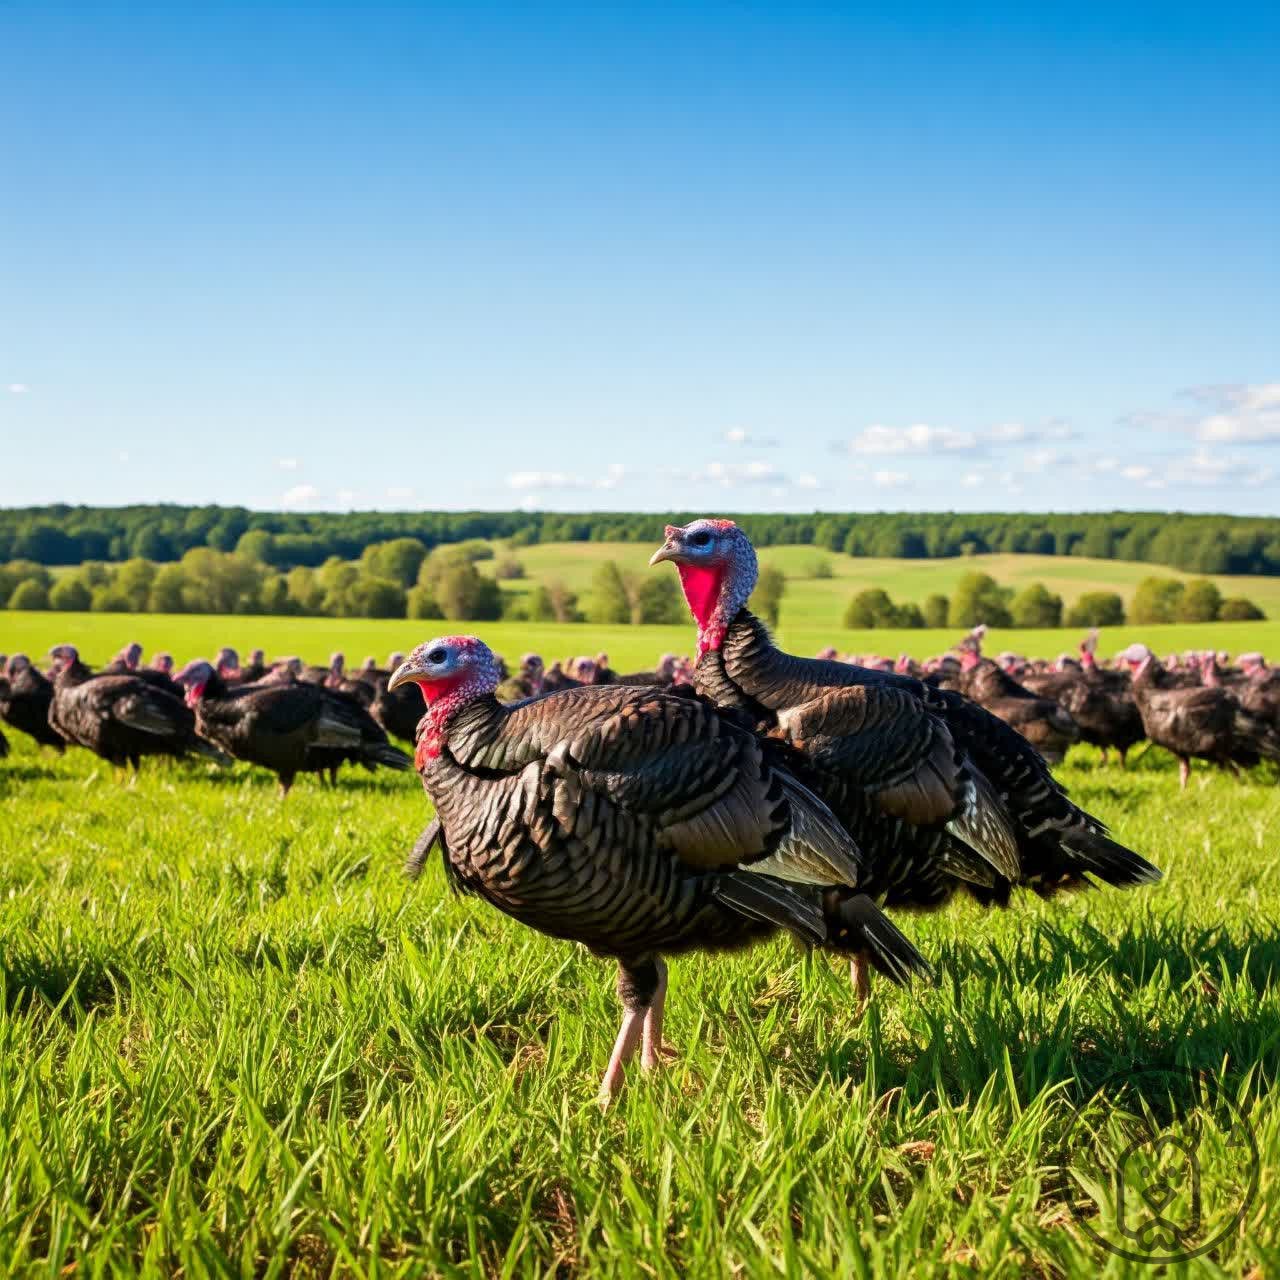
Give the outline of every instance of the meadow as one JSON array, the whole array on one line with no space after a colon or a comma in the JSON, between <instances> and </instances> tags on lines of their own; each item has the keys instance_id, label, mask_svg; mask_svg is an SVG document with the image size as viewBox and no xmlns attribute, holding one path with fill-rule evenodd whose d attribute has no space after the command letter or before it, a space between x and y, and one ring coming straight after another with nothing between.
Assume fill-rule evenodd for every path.
<instances>
[{"instance_id":1,"label":"meadow","mask_svg":"<svg viewBox=\"0 0 1280 1280\"><path fill-rule=\"evenodd\" d=\"M1127 894L1108 890L989 913L970 904L900 921L939 969L938 984L902 992L880 983L866 1016L856 1018L845 968L780 940L745 955L674 962L667 1024L680 1059L652 1078L633 1072L617 1105L602 1116L594 1097L618 1018L613 969L577 947L544 939L448 889L437 861L413 884L400 865L430 811L415 777L347 773L336 790L306 778L285 802L266 773L151 761L127 784L87 753L40 754L12 733L14 753L0 764L0 1272L6 1275L285 1276L1147 1276L1161 1271L1102 1251L1085 1228L1113 1221L1109 1186L1082 1225L1068 1209L1055 1165L1078 1106L1107 1078L1153 1062L1220 1075L1253 1131L1262 1172L1256 1197L1213 1254L1177 1269L1178 1275L1262 1277L1280 1270L1280 1100L1279 791L1272 771L1236 779L1198 769L1182 794L1167 757L1151 749L1126 773L1077 748L1060 774L1077 798L1166 871L1162 884ZM1206 1142L1198 1157L1207 1225L1229 1225L1247 1146ZM353 623L319 623L350 652L407 644L402 623L352 639ZM209 620L134 618L119 625L149 644L148 624L196 626ZM239 619L218 622L227 639L273 638ZM96 656L118 639L66 626ZM1167 1213L1178 1222L1189 1209L1189 1180ZM1191 1124L1211 1117L1185 1096Z\"/></svg>"}]
</instances>

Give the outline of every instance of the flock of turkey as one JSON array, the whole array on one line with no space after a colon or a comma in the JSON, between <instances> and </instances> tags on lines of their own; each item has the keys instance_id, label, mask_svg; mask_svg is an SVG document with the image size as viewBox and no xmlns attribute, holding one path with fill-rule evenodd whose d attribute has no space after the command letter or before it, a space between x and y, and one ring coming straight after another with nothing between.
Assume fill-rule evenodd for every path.
<instances>
[{"instance_id":1,"label":"flock of turkey","mask_svg":"<svg viewBox=\"0 0 1280 1280\"><path fill-rule=\"evenodd\" d=\"M1188 670L1168 668L1139 644L1120 655L1129 672L1098 666L1091 636L1076 659L1037 668L1006 653L998 663L982 656L982 627L965 638L959 658L925 664L804 659L780 651L746 605L756 581L756 555L743 531L730 521L702 520L668 530L650 564L674 563L698 630L694 664L667 656L656 671L619 676L602 656L548 669L531 653L512 677L475 636L447 636L348 675L340 654L325 668L293 660L267 668L259 651L243 666L231 649L176 670L165 654L143 669L137 645L94 674L69 644L56 647L48 677L21 655L8 660L0 687L0 717L48 746L81 745L122 768L152 753L244 759L275 772L285 793L300 772L336 778L341 763L406 770L412 762L387 736L416 741L415 763L436 811L409 858L412 872L438 847L451 882L527 925L617 960L624 1017L601 1089L605 1101L615 1093L634 1054L653 1067L664 1055L665 955L744 947L779 930L849 958L858 1001L866 1000L873 968L898 984L929 973L929 965L888 916L899 909L934 911L960 893L1001 908L1023 887L1045 897L1099 881L1124 888L1157 880L1160 872L1072 802L1047 767L1078 739L1124 754L1145 738L1178 755L1184 786L1191 756L1229 767L1280 757L1280 679L1254 654L1229 671L1204 654Z\"/></svg>"}]
</instances>

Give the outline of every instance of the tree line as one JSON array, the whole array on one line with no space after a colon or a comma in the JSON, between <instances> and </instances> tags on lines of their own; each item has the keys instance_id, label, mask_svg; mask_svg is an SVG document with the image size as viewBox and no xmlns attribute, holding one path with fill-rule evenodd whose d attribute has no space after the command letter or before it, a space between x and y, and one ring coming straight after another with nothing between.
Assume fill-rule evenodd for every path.
<instances>
[{"instance_id":1,"label":"tree line","mask_svg":"<svg viewBox=\"0 0 1280 1280\"><path fill-rule=\"evenodd\" d=\"M896 603L882 588L867 588L853 597L844 615L846 629L896 629L972 627L982 623L992 627L1037 628L1116 626L1129 621L1141 624L1157 623L1264 620L1266 614L1251 600L1241 597L1224 598L1218 587L1208 579L1181 580L1152 576L1138 584L1128 609L1119 593L1099 590L1084 593L1069 606L1041 582L1032 582L1019 591L1000 585L990 574L975 572L962 576L950 597L939 593L930 595L920 606L913 602Z\"/></svg>"},{"instance_id":2,"label":"tree line","mask_svg":"<svg viewBox=\"0 0 1280 1280\"><path fill-rule=\"evenodd\" d=\"M299 513L251 511L242 507L142 505L115 508L55 505L0 510L0 561L26 560L50 567L141 559L161 564L180 562L193 549L239 552L281 573L300 567L319 569L334 558L357 561L370 545L411 537L428 549L478 539L509 538L515 546L546 542L587 541L658 542L666 522L684 523L707 512L684 512L665 516L636 513L548 513L512 511ZM1082 556L1149 562L1201 574L1280 574L1280 518L1133 512L1061 514L936 512L932 513L733 514L758 546L809 545L849 555L920 559L1003 552Z\"/></svg>"}]
</instances>

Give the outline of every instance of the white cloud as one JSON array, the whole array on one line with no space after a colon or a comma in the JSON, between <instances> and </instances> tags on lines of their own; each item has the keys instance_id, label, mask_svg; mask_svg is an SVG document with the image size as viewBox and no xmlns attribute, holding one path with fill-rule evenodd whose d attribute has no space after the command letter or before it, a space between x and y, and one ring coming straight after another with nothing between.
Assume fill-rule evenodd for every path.
<instances>
[{"instance_id":1,"label":"white cloud","mask_svg":"<svg viewBox=\"0 0 1280 1280\"><path fill-rule=\"evenodd\" d=\"M725 431L723 437L725 441L736 446L773 448L778 446L779 441L774 438L754 435L743 428L732 428Z\"/></svg>"},{"instance_id":2,"label":"white cloud","mask_svg":"<svg viewBox=\"0 0 1280 1280\"><path fill-rule=\"evenodd\" d=\"M1209 442L1253 443L1280 439L1280 381L1269 384L1215 388L1217 411L1203 418L1197 425L1196 434L1198 439Z\"/></svg>"},{"instance_id":3,"label":"white cloud","mask_svg":"<svg viewBox=\"0 0 1280 1280\"><path fill-rule=\"evenodd\" d=\"M521 471L508 474L506 483L508 487L516 490L581 488L586 487L586 481L580 477L561 472L543 471Z\"/></svg>"},{"instance_id":4,"label":"white cloud","mask_svg":"<svg viewBox=\"0 0 1280 1280\"><path fill-rule=\"evenodd\" d=\"M901 428L875 424L866 428L849 443L849 452L863 454L891 454L940 452L973 450L979 446L976 434L925 424L916 424Z\"/></svg>"},{"instance_id":5,"label":"white cloud","mask_svg":"<svg viewBox=\"0 0 1280 1280\"><path fill-rule=\"evenodd\" d=\"M1034 473L1042 472L1061 460L1061 456L1058 450L1048 447L1028 450L1022 457L1022 468L1025 472Z\"/></svg>"},{"instance_id":6,"label":"white cloud","mask_svg":"<svg viewBox=\"0 0 1280 1280\"><path fill-rule=\"evenodd\" d=\"M117 461L121 464L127 464L130 459L130 453L126 450L121 450L116 453Z\"/></svg>"},{"instance_id":7,"label":"white cloud","mask_svg":"<svg viewBox=\"0 0 1280 1280\"><path fill-rule=\"evenodd\" d=\"M18 395L28 393L30 389L28 385L20 382L8 383L7 390L12 394Z\"/></svg>"},{"instance_id":8,"label":"white cloud","mask_svg":"<svg viewBox=\"0 0 1280 1280\"><path fill-rule=\"evenodd\" d=\"M795 483L797 488L815 490L822 487L820 482L817 476L810 473L801 473L796 478Z\"/></svg>"},{"instance_id":9,"label":"white cloud","mask_svg":"<svg viewBox=\"0 0 1280 1280\"><path fill-rule=\"evenodd\" d=\"M280 501L281 506L286 508L306 505L316 502L320 497L320 491L314 485L306 484L300 484L290 488L281 496Z\"/></svg>"},{"instance_id":10,"label":"white cloud","mask_svg":"<svg viewBox=\"0 0 1280 1280\"><path fill-rule=\"evenodd\" d=\"M414 496L414 491L411 487L403 486L389 486L386 491L387 498L393 501L404 502L412 500Z\"/></svg>"},{"instance_id":11,"label":"white cloud","mask_svg":"<svg viewBox=\"0 0 1280 1280\"><path fill-rule=\"evenodd\" d=\"M300 469L300 463L299 459L292 457L282 457L277 459L276 465L280 470L288 472L294 472Z\"/></svg>"},{"instance_id":12,"label":"white cloud","mask_svg":"<svg viewBox=\"0 0 1280 1280\"><path fill-rule=\"evenodd\" d=\"M906 472L882 469L872 472L871 478L874 485L883 488L891 488L906 487L911 484L911 476Z\"/></svg>"},{"instance_id":13,"label":"white cloud","mask_svg":"<svg viewBox=\"0 0 1280 1280\"><path fill-rule=\"evenodd\" d=\"M1202 407L1200 412L1139 411L1122 419L1123 423L1151 430L1187 434L1207 443L1249 444L1280 441L1280 381L1260 384L1224 384L1194 387L1180 391L1179 396Z\"/></svg>"},{"instance_id":14,"label":"white cloud","mask_svg":"<svg viewBox=\"0 0 1280 1280\"><path fill-rule=\"evenodd\" d=\"M1256 488L1270 483L1276 474L1270 466L1259 466L1252 461L1238 456L1215 455L1203 447L1191 454L1173 460L1166 469L1165 478L1168 483L1209 487L1239 487Z\"/></svg>"},{"instance_id":15,"label":"white cloud","mask_svg":"<svg viewBox=\"0 0 1280 1280\"><path fill-rule=\"evenodd\" d=\"M627 469L623 464L613 463L608 466L605 476L595 482L596 489L613 489L619 486L627 475Z\"/></svg>"},{"instance_id":16,"label":"white cloud","mask_svg":"<svg viewBox=\"0 0 1280 1280\"><path fill-rule=\"evenodd\" d=\"M964 474L961 478L960 482L962 486L971 488L980 486L988 478L981 472L975 471L971 471Z\"/></svg>"},{"instance_id":17,"label":"white cloud","mask_svg":"<svg viewBox=\"0 0 1280 1280\"><path fill-rule=\"evenodd\" d=\"M1132 464L1122 468L1120 473L1123 478L1137 482L1142 482L1151 478L1153 474L1152 467L1142 464Z\"/></svg>"}]
</instances>

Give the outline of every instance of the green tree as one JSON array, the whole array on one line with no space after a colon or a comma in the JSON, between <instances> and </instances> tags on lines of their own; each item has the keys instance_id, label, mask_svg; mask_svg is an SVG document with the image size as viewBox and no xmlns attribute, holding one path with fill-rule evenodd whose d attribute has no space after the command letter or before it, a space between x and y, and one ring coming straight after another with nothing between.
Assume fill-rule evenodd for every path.
<instances>
[{"instance_id":1,"label":"green tree","mask_svg":"<svg viewBox=\"0 0 1280 1280\"><path fill-rule=\"evenodd\" d=\"M628 624L634 621L632 596L615 561L609 560L600 564L593 575L591 587L587 600L586 615L588 620L598 625Z\"/></svg>"},{"instance_id":2,"label":"green tree","mask_svg":"<svg viewBox=\"0 0 1280 1280\"><path fill-rule=\"evenodd\" d=\"M972 572L964 575L957 584L948 607L948 625L952 627L971 627L983 622L992 627L1011 626L1013 621L1007 604L1013 592L1000 586L989 574Z\"/></svg>"},{"instance_id":3,"label":"green tree","mask_svg":"<svg viewBox=\"0 0 1280 1280\"><path fill-rule=\"evenodd\" d=\"M142 613L146 610L148 595L157 573L156 566L144 559L134 558L124 562L117 570L112 584L113 590L128 602L129 611Z\"/></svg>"},{"instance_id":4,"label":"green tree","mask_svg":"<svg viewBox=\"0 0 1280 1280\"><path fill-rule=\"evenodd\" d=\"M288 595L296 612L305 615L312 615L321 611L325 593L314 569L304 566L295 566L286 576ZM441 615L421 615L425 616L443 616Z\"/></svg>"},{"instance_id":5,"label":"green tree","mask_svg":"<svg viewBox=\"0 0 1280 1280\"><path fill-rule=\"evenodd\" d=\"M236 553L248 559L265 564L273 564L274 536L268 531L260 528L249 530L240 537L235 547Z\"/></svg>"},{"instance_id":6,"label":"green tree","mask_svg":"<svg viewBox=\"0 0 1280 1280\"><path fill-rule=\"evenodd\" d=\"M406 591L399 581L361 574L352 588L350 594L352 603L359 612L358 616L372 618L405 618L407 604Z\"/></svg>"},{"instance_id":7,"label":"green tree","mask_svg":"<svg viewBox=\"0 0 1280 1280\"><path fill-rule=\"evenodd\" d=\"M864 589L853 597L844 613L843 624L848 629L864 629L891 628L897 625L898 612L889 595L883 588Z\"/></svg>"},{"instance_id":8,"label":"green tree","mask_svg":"<svg viewBox=\"0 0 1280 1280\"><path fill-rule=\"evenodd\" d=\"M184 597L185 573L180 564L168 564L160 567L151 586L147 601L147 611L158 613L180 613L186 611L186 601Z\"/></svg>"},{"instance_id":9,"label":"green tree","mask_svg":"<svg viewBox=\"0 0 1280 1280\"><path fill-rule=\"evenodd\" d=\"M1014 627L1035 628L1056 628L1062 624L1063 602L1061 597L1050 592L1041 582L1030 584L1014 597L1009 607Z\"/></svg>"},{"instance_id":10,"label":"green tree","mask_svg":"<svg viewBox=\"0 0 1280 1280\"><path fill-rule=\"evenodd\" d=\"M1066 614L1065 624L1072 627L1095 627L1123 625L1125 619L1125 608L1121 596L1115 592L1094 591L1084 593L1071 605Z\"/></svg>"},{"instance_id":11,"label":"green tree","mask_svg":"<svg viewBox=\"0 0 1280 1280\"><path fill-rule=\"evenodd\" d=\"M361 558L363 571L371 576L387 579L406 588L414 584L418 577L423 562L427 557L427 548L418 538L404 537L373 544L365 548Z\"/></svg>"},{"instance_id":12,"label":"green tree","mask_svg":"<svg viewBox=\"0 0 1280 1280\"><path fill-rule=\"evenodd\" d=\"M949 604L946 596L938 593L930 594L925 600L923 607L923 617L925 626L932 629L946 628L948 622Z\"/></svg>"},{"instance_id":13,"label":"green tree","mask_svg":"<svg viewBox=\"0 0 1280 1280\"><path fill-rule=\"evenodd\" d=\"M913 602L904 602L896 607L896 627L903 629L922 629L925 625L924 615L920 607Z\"/></svg>"},{"instance_id":14,"label":"green tree","mask_svg":"<svg viewBox=\"0 0 1280 1280\"><path fill-rule=\"evenodd\" d=\"M636 595L637 622L646 625L679 625L686 622L689 616L687 607L676 574L646 574L640 581Z\"/></svg>"},{"instance_id":15,"label":"green tree","mask_svg":"<svg viewBox=\"0 0 1280 1280\"><path fill-rule=\"evenodd\" d=\"M421 620L432 619L444 619L444 613L431 587L424 585L417 585L407 593L406 610L408 618Z\"/></svg>"},{"instance_id":16,"label":"green tree","mask_svg":"<svg viewBox=\"0 0 1280 1280\"><path fill-rule=\"evenodd\" d=\"M761 568L756 586L748 602L748 607L755 613L762 617L772 627L777 627L780 611L781 602L786 590L786 579L782 571L774 566L765 565Z\"/></svg>"},{"instance_id":17,"label":"green tree","mask_svg":"<svg viewBox=\"0 0 1280 1280\"><path fill-rule=\"evenodd\" d=\"M1187 582L1175 610L1176 621L1185 622L1205 622L1215 620L1218 616L1222 601L1222 594L1210 579L1198 578Z\"/></svg>"},{"instance_id":18,"label":"green tree","mask_svg":"<svg viewBox=\"0 0 1280 1280\"><path fill-rule=\"evenodd\" d=\"M1241 597L1234 597L1223 600L1218 612L1218 621L1262 621L1266 619L1266 613L1250 599Z\"/></svg>"},{"instance_id":19,"label":"green tree","mask_svg":"<svg viewBox=\"0 0 1280 1280\"><path fill-rule=\"evenodd\" d=\"M61 611L88 611L91 606L91 591L77 575L68 575L58 579L50 590L48 599L50 608Z\"/></svg>"},{"instance_id":20,"label":"green tree","mask_svg":"<svg viewBox=\"0 0 1280 1280\"><path fill-rule=\"evenodd\" d=\"M48 589L42 581L33 577L22 580L15 588L8 599L8 608L12 610L25 610L32 611L47 610L50 606Z\"/></svg>"},{"instance_id":21,"label":"green tree","mask_svg":"<svg viewBox=\"0 0 1280 1280\"><path fill-rule=\"evenodd\" d=\"M1166 623L1175 621L1184 586L1179 580L1153 576L1143 579L1136 589L1129 611L1132 621L1141 624Z\"/></svg>"},{"instance_id":22,"label":"green tree","mask_svg":"<svg viewBox=\"0 0 1280 1280\"><path fill-rule=\"evenodd\" d=\"M523 579L526 575L524 566L515 556L507 556L497 563L494 570L495 577L501 581L510 581Z\"/></svg>"},{"instance_id":23,"label":"green tree","mask_svg":"<svg viewBox=\"0 0 1280 1280\"><path fill-rule=\"evenodd\" d=\"M447 570L439 581L438 598L445 617L450 620L483 621L500 619L502 612L502 593L496 581L479 573L469 560Z\"/></svg>"}]
</instances>

